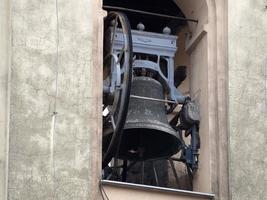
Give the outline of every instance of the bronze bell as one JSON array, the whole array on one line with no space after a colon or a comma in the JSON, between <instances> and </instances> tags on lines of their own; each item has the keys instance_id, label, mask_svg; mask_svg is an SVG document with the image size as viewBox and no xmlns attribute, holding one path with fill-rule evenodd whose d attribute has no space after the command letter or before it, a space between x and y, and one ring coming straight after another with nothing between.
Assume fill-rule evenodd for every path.
<instances>
[{"instance_id":1,"label":"bronze bell","mask_svg":"<svg viewBox=\"0 0 267 200\"><path fill-rule=\"evenodd\" d=\"M130 100L127 117L122 136L119 150L118 157L122 159L133 160L144 160L169 157L178 152L181 145L181 141L178 134L176 132L168 123L166 111L164 102L145 99L145 98L164 99L164 93L162 84L154 79L147 77L139 76L141 77L134 77L132 85L131 95L133 96Z\"/></svg>"}]
</instances>

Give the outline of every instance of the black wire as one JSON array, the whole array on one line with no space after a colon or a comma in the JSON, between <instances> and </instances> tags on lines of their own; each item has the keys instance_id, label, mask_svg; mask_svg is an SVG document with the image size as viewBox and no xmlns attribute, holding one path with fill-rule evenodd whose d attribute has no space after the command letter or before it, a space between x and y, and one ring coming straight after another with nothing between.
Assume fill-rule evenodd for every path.
<instances>
[{"instance_id":1,"label":"black wire","mask_svg":"<svg viewBox=\"0 0 267 200\"><path fill-rule=\"evenodd\" d=\"M190 190L194 191L193 190L193 174L192 174L190 166L187 164L186 165L188 173L188 175L190 186Z\"/></svg>"},{"instance_id":2,"label":"black wire","mask_svg":"<svg viewBox=\"0 0 267 200\"><path fill-rule=\"evenodd\" d=\"M102 185L102 189L107 199L110 200L105 191L104 187Z\"/></svg>"},{"instance_id":3,"label":"black wire","mask_svg":"<svg viewBox=\"0 0 267 200\"><path fill-rule=\"evenodd\" d=\"M101 188L101 185L100 187L100 191L102 199L105 200L105 198L103 192Z\"/></svg>"},{"instance_id":4,"label":"black wire","mask_svg":"<svg viewBox=\"0 0 267 200\"><path fill-rule=\"evenodd\" d=\"M130 163L128 167L127 166L127 171L128 171L138 162L136 161L132 161L134 162Z\"/></svg>"},{"instance_id":5,"label":"black wire","mask_svg":"<svg viewBox=\"0 0 267 200\"><path fill-rule=\"evenodd\" d=\"M108 196L107 197L107 193L106 193L104 188L102 184L101 183L100 181L100 189L101 195L103 200L107 200L105 199L110 200Z\"/></svg>"},{"instance_id":6,"label":"black wire","mask_svg":"<svg viewBox=\"0 0 267 200\"><path fill-rule=\"evenodd\" d=\"M170 164L174 175L175 177L175 179L179 190L181 188L180 185L179 177L178 177L175 167L174 163L172 159L169 159Z\"/></svg>"}]
</instances>

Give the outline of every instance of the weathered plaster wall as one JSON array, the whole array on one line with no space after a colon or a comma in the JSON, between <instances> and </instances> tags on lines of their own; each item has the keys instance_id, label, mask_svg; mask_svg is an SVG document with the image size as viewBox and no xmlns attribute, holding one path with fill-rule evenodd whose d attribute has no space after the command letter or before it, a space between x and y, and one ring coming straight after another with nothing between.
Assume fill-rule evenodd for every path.
<instances>
[{"instance_id":1,"label":"weathered plaster wall","mask_svg":"<svg viewBox=\"0 0 267 200\"><path fill-rule=\"evenodd\" d=\"M101 49L102 25L102 17L100 1L93 1L87 0L79 1L63 0L53 1L41 0L37 1L31 0L25 0L21 1L11 0L11 36L12 40L11 49L11 68L10 125L9 172L8 195L10 200L37 200L46 200L55 199L60 200L73 199L77 200L86 199L96 200L98 196L98 182L101 166L101 140L101 116L102 94L101 90L102 78L102 67L95 63L102 63Z\"/></svg>"},{"instance_id":2,"label":"weathered plaster wall","mask_svg":"<svg viewBox=\"0 0 267 200\"><path fill-rule=\"evenodd\" d=\"M3 200L5 199L7 194L6 191L7 173L7 168L8 136L8 128L9 98L8 82L9 76L9 67L10 55L9 53L10 41L9 9L9 4L8 0L1 0L0 3L0 199Z\"/></svg>"},{"instance_id":3,"label":"weathered plaster wall","mask_svg":"<svg viewBox=\"0 0 267 200\"><path fill-rule=\"evenodd\" d=\"M228 25L229 33L229 112L230 134L230 179L232 194L232 200L267 200L267 157L266 150L267 142L266 138L267 128L266 80L267 58L267 0L237 0L235 1L229 1Z\"/></svg>"}]
</instances>

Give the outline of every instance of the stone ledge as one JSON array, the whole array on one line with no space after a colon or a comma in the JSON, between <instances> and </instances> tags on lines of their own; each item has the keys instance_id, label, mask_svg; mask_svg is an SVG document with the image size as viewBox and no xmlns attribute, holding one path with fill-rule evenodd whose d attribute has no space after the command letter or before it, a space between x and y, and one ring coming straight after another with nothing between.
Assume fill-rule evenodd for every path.
<instances>
[{"instance_id":1,"label":"stone ledge","mask_svg":"<svg viewBox=\"0 0 267 200\"><path fill-rule=\"evenodd\" d=\"M207 200L214 199L214 194L205 193L199 192L195 192L168 188L156 187L155 186L143 185L128 183L105 180L101 180L101 185L104 191L111 200L113 199L120 200L120 199L135 200L139 199L146 200L150 199L157 200Z\"/></svg>"}]
</instances>

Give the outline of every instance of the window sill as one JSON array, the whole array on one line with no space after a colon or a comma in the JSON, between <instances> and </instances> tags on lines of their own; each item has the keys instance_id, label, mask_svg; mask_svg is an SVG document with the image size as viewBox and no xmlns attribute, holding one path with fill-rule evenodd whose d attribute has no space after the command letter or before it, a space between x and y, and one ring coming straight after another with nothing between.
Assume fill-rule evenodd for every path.
<instances>
[{"instance_id":1,"label":"window sill","mask_svg":"<svg viewBox=\"0 0 267 200\"><path fill-rule=\"evenodd\" d=\"M128 200L135 200L139 199L146 200L150 199L157 200L207 200L214 199L214 194L205 193L182 190L167 188L158 187L146 185L142 185L129 183L119 182L114 181L102 180L101 183L105 192L109 198L110 199L123 200L127 199Z\"/></svg>"}]
</instances>

